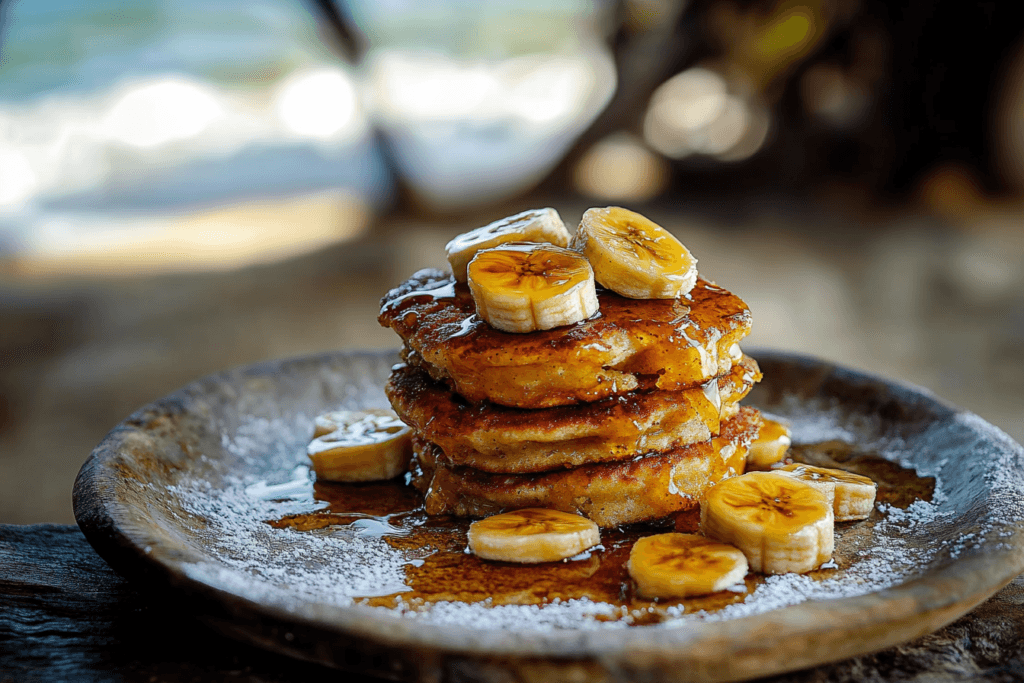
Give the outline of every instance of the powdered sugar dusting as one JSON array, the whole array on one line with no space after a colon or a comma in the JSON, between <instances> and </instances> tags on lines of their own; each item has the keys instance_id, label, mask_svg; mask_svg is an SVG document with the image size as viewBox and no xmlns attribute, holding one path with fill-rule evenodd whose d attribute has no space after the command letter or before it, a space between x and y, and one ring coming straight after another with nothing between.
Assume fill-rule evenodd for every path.
<instances>
[{"instance_id":1,"label":"powdered sugar dusting","mask_svg":"<svg viewBox=\"0 0 1024 683\"><path fill-rule=\"evenodd\" d=\"M400 602L395 611L405 617L439 625L465 626L471 624L475 629L500 630L529 629L572 629L601 627L608 628L623 628L629 625L629 620L621 619L624 611L618 606L586 599L556 600L544 605L493 605L487 600L476 603L466 603L443 601L427 605L414 603Z\"/></svg>"},{"instance_id":2,"label":"powdered sugar dusting","mask_svg":"<svg viewBox=\"0 0 1024 683\"><path fill-rule=\"evenodd\" d=\"M293 601L312 600L340 606L352 605L354 597L385 594L406 590L403 565L414 558L398 555L380 539L360 537L357 530L330 528L301 532L270 527L266 521L309 510L316 505L312 500L312 482L306 469L299 467L293 471L297 478L279 484L249 483L240 479L227 479L222 488L208 488L198 481L172 488L185 510L206 521L206 527L195 532L208 553L216 557L222 565L205 564L193 568L193 578L205 580L227 590L256 591L264 595L283 592Z\"/></svg>"},{"instance_id":3,"label":"powdered sugar dusting","mask_svg":"<svg viewBox=\"0 0 1024 683\"><path fill-rule=\"evenodd\" d=\"M489 600L473 603L397 599L395 607L364 607L360 598L406 592L406 567L421 564L436 548L397 549L356 523L307 531L273 527L266 522L317 508L303 446L314 424L310 414L286 417L243 418L233 429L225 429L219 443L226 458L235 460L214 484L198 474L183 474L179 484L168 488L183 512L193 518L195 538L209 560L190 566L191 578L252 599L273 599L297 606L309 602L340 607L355 606L398 618L433 624L473 625L477 629L528 630L563 629L618 629L651 621L643 610L584 599L551 601L541 605L492 605ZM700 621L736 619L808 601L848 598L890 588L959 558L1005 546L1024 517L1021 451L1006 435L973 415L958 414L948 423L904 433L884 429L877 416L851 413L838 404L817 403L789 396L771 409L791 425L795 444L837 440L854 443L937 480L932 501L919 500L904 509L880 504L870 522L838 525L836 561L814 575L781 575L731 590L747 592L739 601L713 612L688 612L682 605L649 607L662 619L651 628L674 628ZM952 494L954 487L967 487L972 479L985 483L974 492ZM950 443L965 456L950 459ZM584 554L600 559L603 547Z\"/></svg>"},{"instance_id":4,"label":"powdered sugar dusting","mask_svg":"<svg viewBox=\"0 0 1024 683\"><path fill-rule=\"evenodd\" d=\"M792 394L786 394L779 404L764 412L765 417L782 422L790 427L792 440L796 443L810 443L831 440L835 440L851 443L857 440L857 433L846 425L841 408L838 403L830 405L824 404L817 404L814 410L808 410L806 400ZM794 415L799 415L800 419L792 419Z\"/></svg>"}]
</instances>

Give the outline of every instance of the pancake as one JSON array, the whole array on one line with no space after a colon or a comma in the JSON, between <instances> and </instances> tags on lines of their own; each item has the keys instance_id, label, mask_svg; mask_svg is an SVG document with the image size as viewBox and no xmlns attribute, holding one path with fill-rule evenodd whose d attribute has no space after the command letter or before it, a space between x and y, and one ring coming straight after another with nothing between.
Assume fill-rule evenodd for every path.
<instances>
[{"instance_id":1,"label":"pancake","mask_svg":"<svg viewBox=\"0 0 1024 683\"><path fill-rule=\"evenodd\" d=\"M624 462L587 465L572 469L534 474L492 474L466 467L452 468L444 465L439 446L414 437L415 464L413 482L425 495L426 512L431 515L486 516L509 510L530 507L541 507L582 514L604 528L661 518L675 513L696 508L705 491L722 479L743 473L747 448L756 437L761 425L760 413L756 409L741 407L737 415L724 423L720 436L661 454L636 458Z\"/></svg>"},{"instance_id":2,"label":"pancake","mask_svg":"<svg viewBox=\"0 0 1024 683\"><path fill-rule=\"evenodd\" d=\"M761 377L756 361L746 356L725 375L690 389L679 391L637 391L591 403L532 410L515 409L490 403L470 404L419 369L406 365L396 366L384 390L397 414L418 436L441 447L441 461L448 466L467 466L487 472L528 473L574 467L590 463L627 460L643 453L662 452L710 439L719 433L721 419L736 415L738 403Z\"/></svg>"},{"instance_id":3,"label":"pancake","mask_svg":"<svg viewBox=\"0 0 1024 683\"><path fill-rule=\"evenodd\" d=\"M489 326L476 315L474 302L466 284L456 284L450 273L425 268L382 298L379 323L396 331L406 344L405 357L408 363L421 366L436 380L445 382L470 402L490 401L502 405L530 409L594 401L642 389L676 391L697 385L728 372L738 357L737 343L750 331L752 316L742 299L700 278L691 292L683 298L659 300L627 299L607 290L598 290L599 313L587 320L563 327L526 334L504 333Z\"/></svg>"}]
</instances>

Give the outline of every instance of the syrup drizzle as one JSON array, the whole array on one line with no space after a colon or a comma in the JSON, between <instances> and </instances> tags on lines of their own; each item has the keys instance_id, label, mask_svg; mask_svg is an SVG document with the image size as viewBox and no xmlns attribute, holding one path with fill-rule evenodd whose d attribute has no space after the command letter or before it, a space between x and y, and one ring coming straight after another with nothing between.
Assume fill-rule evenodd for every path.
<instances>
[{"instance_id":1,"label":"syrup drizzle","mask_svg":"<svg viewBox=\"0 0 1024 683\"><path fill-rule=\"evenodd\" d=\"M433 365L432 375L450 378L465 398L476 403L485 399L512 407L535 408L590 402L641 387L678 390L704 382L726 370L720 366L730 347L748 333L751 322L750 312L739 298L699 280L686 303L677 299L639 300L624 298L602 288L597 291L600 309L594 316L574 324L524 335L501 332L485 324L467 322L475 316L476 308L467 284L455 283L449 274L430 269L419 272L384 297L378 321L395 330L423 362ZM563 366L557 378L549 371L553 365ZM633 351L623 356L622 347L628 341Z\"/></svg>"},{"instance_id":2,"label":"syrup drizzle","mask_svg":"<svg viewBox=\"0 0 1024 683\"><path fill-rule=\"evenodd\" d=\"M398 552L418 556L405 564L405 592L363 596L360 601L371 606L412 609L432 602L449 601L494 605L536 605L581 598L614 605L613 615L596 615L600 620L620 620L633 625L654 624L668 618L670 610L715 612L742 600L766 580L763 575L749 574L740 587L707 596L677 600L653 601L637 597L625 566L633 543L642 536L669 531L696 532L699 521L696 511L682 513L673 520L602 530L602 545L569 561L531 565L484 561L466 552L466 533L471 520L425 515L420 494L401 479L367 484L315 483L309 511L268 522L272 527L304 532L330 528L356 537L378 537ZM842 469L868 476L878 483L877 501L904 509L917 500L931 500L936 481L840 441L793 446L789 454L795 462ZM831 564L808 575L814 579L826 579L850 565L871 542L872 526L882 517L876 509L869 520L836 525L836 551Z\"/></svg>"}]
</instances>

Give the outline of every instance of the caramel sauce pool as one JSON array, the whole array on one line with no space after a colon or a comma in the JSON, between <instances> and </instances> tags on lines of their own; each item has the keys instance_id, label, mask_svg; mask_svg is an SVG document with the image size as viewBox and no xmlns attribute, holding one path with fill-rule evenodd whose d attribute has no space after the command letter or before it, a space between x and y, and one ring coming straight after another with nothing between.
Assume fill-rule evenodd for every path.
<instances>
[{"instance_id":1,"label":"caramel sauce pool","mask_svg":"<svg viewBox=\"0 0 1024 683\"><path fill-rule=\"evenodd\" d=\"M307 531L332 527L348 527L362 536L378 536L397 551L425 551L424 558L405 565L405 582L409 591L381 596L366 596L360 601L372 606L395 607L400 601L412 606L441 601L476 603L534 605L583 598L619 606L618 616L601 616L597 619L622 619L634 625L657 623L665 618L668 606L684 606L686 612L715 611L742 600L766 579L762 574L747 574L744 592L725 591L696 598L654 601L638 597L625 566L633 543L642 536L671 531L696 532L698 517L695 510L659 524L643 524L601 531L601 546L575 560L534 565L484 561L466 552L468 527L472 520L447 517L427 517L420 494L400 479L385 482L366 484L315 483L314 494L319 510L267 522L273 527ZM855 446L836 441L793 446L788 456L796 462L845 470L870 477L878 484L876 501L904 509L918 499L930 501L934 492L935 478L918 477L915 472L870 453L858 452ZM842 570L871 542L871 527L880 516L876 508L868 520L837 524L834 563ZM837 569L824 569L809 573L812 578L828 578Z\"/></svg>"}]
</instances>

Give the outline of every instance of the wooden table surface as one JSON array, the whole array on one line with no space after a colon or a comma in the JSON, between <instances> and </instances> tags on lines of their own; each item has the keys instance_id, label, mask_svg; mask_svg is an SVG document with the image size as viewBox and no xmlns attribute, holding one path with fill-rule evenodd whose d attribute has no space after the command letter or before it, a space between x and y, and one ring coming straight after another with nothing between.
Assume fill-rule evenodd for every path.
<instances>
[{"instance_id":1,"label":"wooden table surface","mask_svg":"<svg viewBox=\"0 0 1024 683\"><path fill-rule=\"evenodd\" d=\"M121 578L97 555L76 527L51 525L22 526L0 525L0 683L28 681L195 681L310 682L343 680L366 683L372 680L265 652L217 635L176 605L176 596L142 591ZM931 636L880 653L770 679L778 683L823 683L827 681L1024 681L1024 576L1018 578L973 612Z\"/></svg>"}]
</instances>

